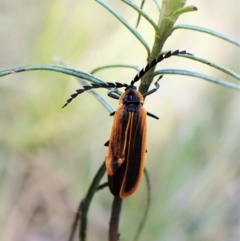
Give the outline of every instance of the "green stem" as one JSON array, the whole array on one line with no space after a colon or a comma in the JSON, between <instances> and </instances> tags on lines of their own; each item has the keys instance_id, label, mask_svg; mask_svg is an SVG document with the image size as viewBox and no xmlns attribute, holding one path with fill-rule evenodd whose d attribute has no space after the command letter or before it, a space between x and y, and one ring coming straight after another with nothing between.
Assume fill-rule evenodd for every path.
<instances>
[{"instance_id":1,"label":"green stem","mask_svg":"<svg viewBox=\"0 0 240 241\"><path fill-rule=\"evenodd\" d=\"M155 34L155 38L151 53L148 57L147 61L148 63L150 62L157 57L161 51L164 44L167 39L171 34L172 33L172 29L179 15L174 15L178 10L183 8L185 4L186 0L177 1L175 0L163 0L162 2L162 6L159 18L158 25L158 29ZM155 68L155 67L151 69L150 69L142 79L139 89L140 93L146 93L153 79L153 75Z\"/></svg>"}]
</instances>

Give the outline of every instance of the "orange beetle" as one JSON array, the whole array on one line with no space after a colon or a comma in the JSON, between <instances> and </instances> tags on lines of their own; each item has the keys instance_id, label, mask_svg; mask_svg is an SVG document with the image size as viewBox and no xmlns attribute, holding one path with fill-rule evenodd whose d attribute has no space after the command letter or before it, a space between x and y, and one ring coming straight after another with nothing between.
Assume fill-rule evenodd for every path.
<instances>
[{"instance_id":1,"label":"orange beetle","mask_svg":"<svg viewBox=\"0 0 240 241\"><path fill-rule=\"evenodd\" d=\"M83 89L79 89L73 94L71 96L63 107L69 104L72 100L85 91L95 88L115 88L108 91L108 95L113 98L119 99L119 108L113 113L114 117L112 129L109 141L104 145L108 146L108 153L105 159L105 162L108 175L108 183L111 193L115 196L123 198L130 196L137 189L144 171L145 164L146 144L147 123L146 119L147 115L152 117L158 119L155 115L148 113L143 106L144 101L144 97L153 93L160 87L158 83L160 77L155 84L156 87L144 94L141 94L134 85L138 80L144 76L146 72L164 59L179 54L189 54L185 51L181 51L177 50L173 52L170 51L164 55L160 55L157 59L155 59L139 72L131 82L130 85L116 82L117 83L109 83L111 82L93 84L90 86L83 86ZM118 88L125 87L125 92L119 97L116 93Z\"/></svg>"}]
</instances>

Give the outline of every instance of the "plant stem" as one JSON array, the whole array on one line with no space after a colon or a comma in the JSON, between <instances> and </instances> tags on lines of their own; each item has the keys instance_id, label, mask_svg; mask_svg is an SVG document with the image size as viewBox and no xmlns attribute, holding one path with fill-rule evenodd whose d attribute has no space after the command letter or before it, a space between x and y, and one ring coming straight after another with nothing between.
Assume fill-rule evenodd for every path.
<instances>
[{"instance_id":1,"label":"plant stem","mask_svg":"<svg viewBox=\"0 0 240 241\"><path fill-rule=\"evenodd\" d=\"M114 197L112 205L110 221L109 226L109 241L115 241L119 240L120 233L119 235L118 231L118 227L119 225L120 215L121 209L122 199L118 197Z\"/></svg>"},{"instance_id":2,"label":"plant stem","mask_svg":"<svg viewBox=\"0 0 240 241\"><path fill-rule=\"evenodd\" d=\"M148 63L158 56L161 51L166 40L171 34L172 33L172 29L176 21L179 16L174 14L177 10L184 7L186 0L163 0L158 23L158 29L155 33L155 38L153 46L150 54L147 59ZM139 89L140 93L146 93L153 79L153 75L155 68L155 67L151 69L150 69L142 79Z\"/></svg>"}]
</instances>

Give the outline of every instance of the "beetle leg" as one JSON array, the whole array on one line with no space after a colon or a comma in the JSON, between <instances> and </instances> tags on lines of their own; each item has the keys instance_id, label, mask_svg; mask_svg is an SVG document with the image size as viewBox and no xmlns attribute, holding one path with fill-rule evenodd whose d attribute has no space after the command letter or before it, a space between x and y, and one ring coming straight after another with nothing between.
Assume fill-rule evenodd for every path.
<instances>
[{"instance_id":1,"label":"beetle leg","mask_svg":"<svg viewBox=\"0 0 240 241\"><path fill-rule=\"evenodd\" d=\"M108 91L108 96L115 99L119 99L119 96L115 94L113 94L117 92L117 89L113 89Z\"/></svg>"},{"instance_id":2,"label":"beetle leg","mask_svg":"<svg viewBox=\"0 0 240 241\"><path fill-rule=\"evenodd\" d=\"M103 145L105 146L109 146L109 140Z\"/></svg>"},{"instance_id":3,"label":"beetle leg","mask_svg":"<svg viewBox=\"0 0 240 241\"><path fill-rule=\"evenodd\" d=\"M147 112L147 115L153 118L158 119L160 118L155 115L151 113Z\"/></svg>"},{"instance_id":4,"label":"beetle leg","mask_svg":"<svg viewBox=\"0 0 240 241\"><path fill-rule=\"evenodd\" d=\"M114 112L110 113L110 116L113 116L115 114L115 110Z\"/></svg>"},{"instance_id":5,"label":"beetle leg","mask_svg":"<svg viewBox=\"0 0 240 241\"><path fill-rule=\"evenodd\" d=\"M153 89L149 91L144 94L143 93L143 97L144 97L153 93L159 89L160 85L159 86L158 82L163 76L164 75L160 75L160 76L156 82L155 83L156 88Z\"/></svg>"}]
</instances>

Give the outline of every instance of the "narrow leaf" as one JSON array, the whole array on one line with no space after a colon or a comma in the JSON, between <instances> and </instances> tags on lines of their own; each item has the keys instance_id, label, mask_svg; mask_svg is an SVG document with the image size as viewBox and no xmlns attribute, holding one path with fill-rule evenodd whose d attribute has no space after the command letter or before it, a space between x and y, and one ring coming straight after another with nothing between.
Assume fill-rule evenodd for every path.
<instances>
[{"instance_id":1,"label":"narrow leaf","mask_svg":"<svg viewBox=\"0 0 240 241\"><path fill-rule=\"evenodd\" d=\"M136 241L138 241L140 237L142 231L143 231L145 223L146 222L150 207L151 201L151 186L148 172L147 171L145 167L144 171L144 175L147 187L147 202L145 210L143 214L143 216L138 228L138 229L133 240Z\"/></svg>"},{"instance_id":2,"label":"narrow leaf","mask_svg":"<svg viewBox=\"0 0 240 241\"><path fill-rule=\"evenodd\" d=\"M113 64L111 65L105 65L94 69L89 73L93 74L101 70L111 68L130 68L134 69L138 72L141 70L135 65L119 64Z\"/></svg>"},{"instance_id":3,"label":"narrow leaf","mask_svg":"<svg viewBox=\"0 0 240 241\"><path fill-rule=\"evenodd\" d=\"M158 0L154 0L155 3L159 11L161 10L161 4Z\"/></svg>"},{"instance_id":4,"label":"narrow leaf","mask_svg":"<svg viewBox=\"0 0 240 241\"><path fill-rule=\"evenodd\" d=\"M239 75L231 70L220 65L207 60L196 56L194 55L188 54L184 54L183 52L175 56L180 57L191 59L202 63L203 63L219 70L237 79L238 80L240 80L240 75ZM165 54L169 51L162 51L161 54Z\"/></svg>"},{"instance_id":5,"label":"narrow leaf","mask_svg":"<svg viewBox=\"0 0 240 241\"><path fill-rule=\"evenodd\" d=\"M6 76L6 75L18 73L26 71L43 70L58 72L69 75L84 79L89 81L93 83L105 83L104 81L92 75L85 72L81 71L71 68L63 66L49 65L28 65L30 66L26 66L9 69L0 71L0 77Z\"/></svg>"},{"instance_id":6,"label":"narrow leaf","mask_svg":"<svg viewBox=\"0 0 240 241\"><path fill-rule=\"evenodd\" d=\"M177 56L186 58L190 59L206 64L223 72L237 79L238 80L240 80L240 75L239 75L231 70L220 65L209 61L205 59L197 57L198 56L192 55L177 55Z\"/></svg>"},{"instance_id":7,"label":"narrow leaf","mask_svg":"<svg viewBox=\"0 0 240 241\"><path fill-rule=\"evenodd\" d=\"M154 21L154 20L150 18L150 16L145 13L142 9L135 4L128 0L120 0L122 1L130 6L135 10L143 17L152 25L156 32L158 30L158 26L157 25Z\"/></svg>"},{"instance_id":8,"label":"narrow leaf","mask_svg":"<svg viewBox=\"0 0 240 241\"><path fill-rule=\"evenodd\" d=\"M183 75L190 76L200 78L211 82L214 83L227 87L237 90L240 90L240 85L225 81L211 76L205 75L201 73L191 71L182 69L161 69L163 70L158 70L154 72L154 76L161 74L166 74Z\"/></svg>"},{"instance_id":9,"label":"narrow leaf","mask_svg":"<svg viewBox=\"0 0 240 241\"><path fill-rule=\"evenodd\" d=\"M83 202L83 206L81 215L80 216L81 221L80 224L79 240L84 241L86 240L87 220L87 218L89 207L91 203L93 197L102 178L106 171L106 168L105 163L103 163L96 174L94 178Z\"/></svg>"},{"instance_id":10,"label":"narrow leaf","mask_svg":"<svg viewBox=\"0 0 240 241\"><path fill-rule=\"evenodd\" d=\"M111 104L96 91L94 90L89 90L88 93L90 93L105 107L109 113L111 113L115 110L114 109ZM85 80L78 78L78 82L83 86L87 84L87 82Z\"/></svg>"},{"instance_id":11,"label":"narrow leaf","mask_svg":"<svg viewBox=\"0 0 240 241\"><path fill-rule=\"evenodd\" d=\"M172 28L172 32L177 29L186 29L190 30L197 31L209 34L222 39L227 41L233 44L234 44L239 47L240 46L240 42L237 41L229 37L218 32L214 31L213 30L198 26L192 25L182 24L178 24L180 25L177 25Z\"/></svg>"},{"instance_id":12,"label":"narrow leaf","mask_svg":"<svg viewBox=\"0 0 240 241\"><path fill-rule=\"evenodd\" d=\"M184 13L195 11L199 10L196 8L198 7L193 6L195 5L189 5L191 6L186 6L182 8L179 9L173 13L174 16L178 16Z\"/></svg>"},{"instance_id":13,"label":"narrow leaf","mask_svg":"<svg viewBox=\"0 0 240 241\"><path fill-rule=\"evenodd\" d=\"M149 57L150 53L150 49L147 43L144 39L135 28L134 28L121 16L114 10L108 5L102 1L100 0L96 0L96 2L98 2L100 4L116 17L121 23L125 25L134 36L140 41L147 51Z\"/></svg>"}]
</instances>

